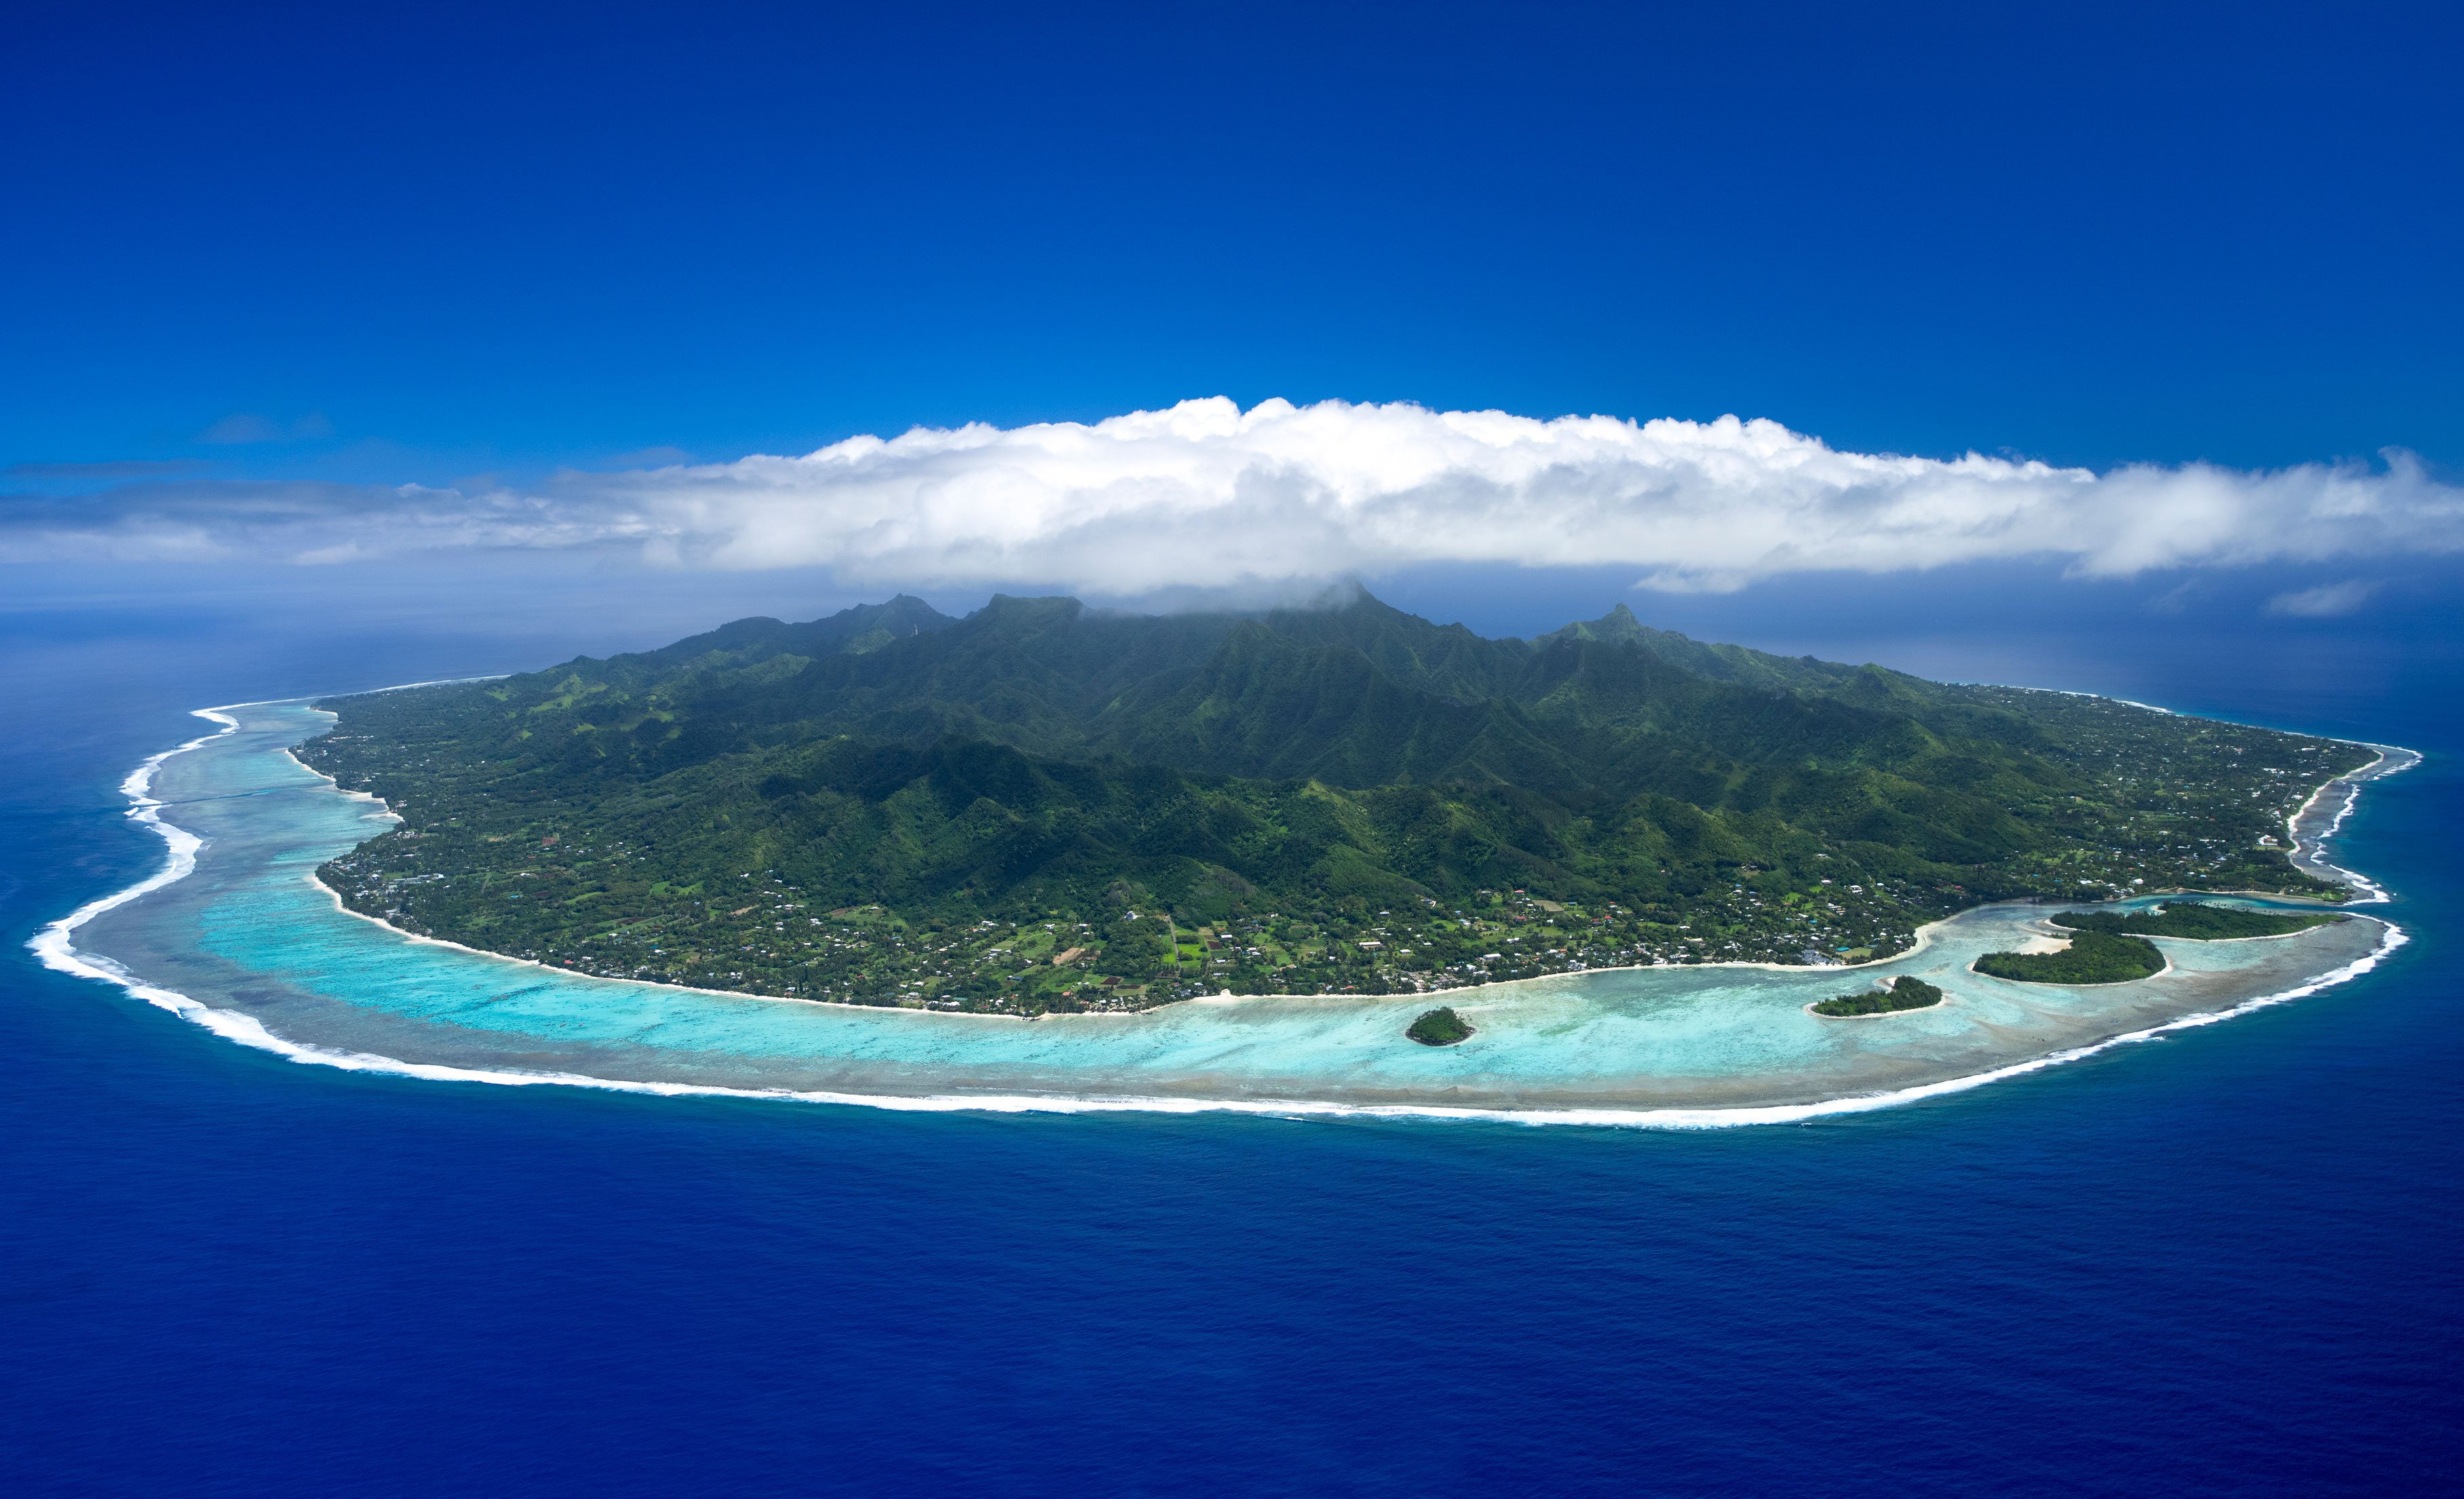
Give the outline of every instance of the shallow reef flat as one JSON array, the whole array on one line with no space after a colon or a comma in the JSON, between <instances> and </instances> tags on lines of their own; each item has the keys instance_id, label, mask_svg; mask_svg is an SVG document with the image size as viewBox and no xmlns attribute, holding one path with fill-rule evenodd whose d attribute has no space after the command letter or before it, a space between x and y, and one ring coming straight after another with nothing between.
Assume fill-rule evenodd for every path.
<instances>
[{"instance_id":1,"label":"shallow reef flat","mask_svg":"<svg viewBox=\"0 0 2464 1499\"><path fill-rule=\"evenodd\" d=\"M2157 938L2170 967L2145 981L2079 988L2001 981L1969 971L1973 959L2048 934L2052 905L1982 906L1930 926L1917 951L1858 970L1704 966L1596 971L1453 991L1445 999L1475 1030L1460 1046L1421 1047L1403 1035L1428 997L1250 997L1185 1002L1144 1013L1004 1017L811 1004L583 977L413 937L345 912L312 876L319 865L389 826L381 806L337 790L287 753L330 719L300 702L224 709L237 727L162 762L149 788L163 821L204 839L189 875L94 916L72 935L77 951L223 1033L310 1060L443 1075L786 1092L939 1106L1280 1105L1608 1116L1819 1106L1936 1090L2363 972L2400 934L2367 914L2277 939L2205 943ZM1808 1003L1903 973L1942 986L1945 1003L1847 1025L1807 1012ZM2253 899L2256 908L2318 909Z\"/></svg>"}]
</instances>

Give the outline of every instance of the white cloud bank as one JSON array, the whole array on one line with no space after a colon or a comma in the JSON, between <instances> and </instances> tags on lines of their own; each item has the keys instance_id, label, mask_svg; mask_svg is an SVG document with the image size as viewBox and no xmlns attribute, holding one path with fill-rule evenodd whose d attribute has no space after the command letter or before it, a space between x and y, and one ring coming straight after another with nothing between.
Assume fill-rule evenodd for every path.
<instances>
[{"instance_id":1,"label":"white cloud bank","mask_svg":"<svg viewBox=\"0 0 2464 1499\"><path fill-rule=\"evenodd\" d=\"M2260 474L2199 465L2089 471L1970 454L1951 461L1842 452L1769 421L1551 419L1393 406L1265 402L1246 411L1220 397L1093 423L912 430L896 438L856 437L811 453L607 474L569 474L533 491L317 486L144 486L73 502L11 502L0 519L0 556L272 557L311 563L454 547L627 547L663 565L741 569L822 566L852 584L965 585L1036 580L1112 597L1377 575L1420 564L1626 565L1653 586L1718 589L1807 569L1886 573L2000 559L2059 558L2079 576L2464 550L2464 490L2434 481L2409 453L2388 452L2384 467L2313 464Z\"/></svg>"}]
</instances>

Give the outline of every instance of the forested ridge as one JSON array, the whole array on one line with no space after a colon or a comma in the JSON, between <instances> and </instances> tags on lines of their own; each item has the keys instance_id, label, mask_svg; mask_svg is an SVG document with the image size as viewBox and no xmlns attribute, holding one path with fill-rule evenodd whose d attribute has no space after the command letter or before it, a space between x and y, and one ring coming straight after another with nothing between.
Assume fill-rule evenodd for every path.
<instances>
[{"instance_id":1,"label":"forested ridge","mask_svg":"<svg viewBox=\"0 0 2464 1499\"><path fill-rule=\"evenodd\" d=\"M1363 595L1329 607L1248 614L1109 615L1068 599L1001 599L959 620L907 596L802 625L748 619L649 653L576 661L525 676L337 699L338 726L301 758L395 807L405 824L322 871L352 908L453 939L600 972L806 997L1019 1010L1145 1004L1194 991L1424 988L1607 962L1861 957L1905 946L1916 923L1986 898L2175 888L2330 893L2263 844L2316 784L2369 758L2353 746L2058 694L1933 684L1897 672L1705 644L1642 626L1626 608L1525 642L1428 623Z\"/></svg>"}]
</instances>

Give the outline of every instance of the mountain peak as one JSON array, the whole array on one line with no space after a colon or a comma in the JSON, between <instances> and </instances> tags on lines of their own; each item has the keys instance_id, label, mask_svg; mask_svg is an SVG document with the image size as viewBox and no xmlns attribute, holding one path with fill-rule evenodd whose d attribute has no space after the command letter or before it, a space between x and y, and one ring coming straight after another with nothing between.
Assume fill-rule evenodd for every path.
<instances>
[{"instance_id":1,"label":"mountain peak","mask_svg":"<svg viewBox=\"0 0 2464 1499\"><path fill-rule=\"evenodd\" d=\"M1619 602L1608 613L1594 621L1572 623L1558 629L1533 638L1533 646L1544 646L1559 641L1596 641L1608 643L1633 643L1647 640L1654 632L1643 626L1625 604Z\"/></svg>"}]
</instances>

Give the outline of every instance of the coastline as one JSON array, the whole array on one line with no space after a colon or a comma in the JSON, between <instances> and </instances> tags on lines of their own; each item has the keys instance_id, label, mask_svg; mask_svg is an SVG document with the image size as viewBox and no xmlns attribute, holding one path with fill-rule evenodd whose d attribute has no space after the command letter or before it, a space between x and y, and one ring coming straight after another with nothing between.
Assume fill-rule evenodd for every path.
<instances>
[{"instance_id":1,"label":"coastline","mask_svg":"<svg viewBox=\"0 0 2464 1499\"><path fill-rule=\"evenodd\" d=\"M2214 895L2293 901L2331 910L2388 901L2387 893L2365 877L2326 862L2319 851L2357 804L2362 784L2412 768L2423 761L2421 754L2402 747L2357 739L2336 740L2374 750L2373 762L2321 783L2286 820L2289 860L2303 872L2347 884L2365 893L2343 902L2311 902L2277 892L2167 889L2141 893L2145 895ZM1924 954L1933 942L1936 930L1965 913L1956 912L1915 928L1908 949L1857 962L1795 964L1742 959L1680 964L1655 963L1602 965L1511 980L1485 981L1445 988L1411 991L1418 996L1509 991L1516 985L1549 982L1575 975L1679 971L1746 970L1798 974L1859 971L1905 961ZM405 940L443 947L498 961L613 983L637 984L664 991L870 1013L927 1012L900 1005L863 1005L845 1001L718 989L585 972L408 931L378 917L352 911L312 871L306 877L344 914L368 922ZM1022 1023L1085 1020L1122 1013L1148 1014L1180 1003L1256 1000L1353 1000L1372 997L1353 995L1270 993L1196 996L1126 1012L1049 1012L1028 1016L969 1011L930 1011L939 1015ZM2342 786L2347 792L2325 830L2306 839L2299 825L2314 812L2321 798ZM2072 690L2039 689L2072 696L2094 697L2176 717L2182 715L2162 706ZM500 674L408 683L369 690L369 694L464 681L495 680ZM224 705L228 708L295 704L311 705L325 694ZM295 744L282 752L297 766L341 792L338 782L297 760ZM346 791L346 795L384 806L383 800L367 792ZM2390 766L2390 756L2408 757ZM2169 958L2167 968L2150 979L2171 972Z\"/></svg>"},{"instance_id":2,"label":"coastline","mask_svg":"<svg viewBox=\"0 0 2464 1499\"><path fill-rule=\"evenodd\" d=\"M786 1004L808 1005L870 1014L925 1013L964 1020L1036 1023L1096 1019L1122 1014L1151 1014L1176 1004L1230 1003L1248 1000L1341 1001L1477 993L1562 980L1583 974L1749 970L1795 974L1849 972L1904 961L1925 953L1934 941L1934 932L1960 913L1919 925L1909 947L1890 955L1852 963L1793 964L1740 959L1681 964L1657 963L1584 966L1554 973L1381 996L1284 993L1202 995L1131 1011L1053 1011L1036 1015L962 1011L928 1011L914 1006L856 1004L846 1001L717 989L587 972L476 947L408 930L349 908L312 870L304 877L341 914L375 926L406 941L450 949L499 962L605 982L633 985L669 992ZM297 759L296 744L281 751L291 762L341 795L384 807L383 817L399 821L379 796L341 787L333 778ZM286 698L226 706L240 707L311 702L310 698Z\"/></svg>"},{"instance_id":3,"label":"coastline","mask_svg":"<svg viewBox=\"0 0 2464 1499\"><path fill-rule=\"evenodd\" d=\"M2368 893L2343 902L2312 902L2277 892L2167 889L2142 893L2147 895L2191 895L2234 896L2314 904L2323 910L2343 910L2355 905L2384 903L2389 898L2382 889L2365 877L2315 857L2315 849L2341 826L2358 801L2361 783L2412 768L2423 761L2417 752L2365 741L2343 740L2374 749L2380 757L2370 764L2321 783L2285 822L2295 842L2288 854L2298 868L2304 868L2305 851L2313 862L2304 871L2332 871L2322 877L2339 878ZM1489 981L1451 987L1411 991L1417 997L1509 991L1518 985L1543 983L1583 974L1741 970L1798 974L1852 972L1903 962L1925 953L1934 942L1937 930L1966 913L1960 912L1922 924L1913 931L1910 947L1898 952L1855 962L1794 964L1741 959L1682 964L1655 963L1589 966L1519 979ZM788 1004L801 1004L869 1013L927 1013L908 1006L856 1004L845 1001L714 989L618 976L588 974L530 959L523 959L406 930L377 917L350 910L334 891L311 872L305 877L331 900L338 911L376 926L406 940L443 947L503 962L613 983L635 984L665 991ZM1273 991L1251 995L1203 995L1127 1012L1048 1012L1031 1017L992 1012L935 1011L929 1013L967 1019L1026 1023L1084 1021L1117 1013L1149 1014L1179 1003L1220 1003L1251 1000L1342 1001L1375 997L1354 995L1303 994ZM2327 829L2314 840L2313 850L2303 851L2297 827L2325 794L2342 785L2350 791ZM341 792L333 779L298 761L292 747L282 752L294 764ZM2173 716L2172 711L2123 699L2109 699ZM345 795L384 805L382 799L365 792L344 791ZM234 707L312 701L308 698L265 699L263 704L226 705ZM2382 771L2391 752L2410 757L2408 761ZM2169 959L2167 968L2150 979L2172 971ZM1996 903L1987 902L1965 910L1974 910ZM2072 693L2067 695L2092 696L2097 694ZM434 684L406 684L406 688Z\"/></svg>"},{"instance_id":4,"label":"coastline","mask_svg":"<svg viewBox=\"0 0 2464 1499\"><path fill-rule=\"evenodd\" d=\"M1289 1116L1350 1115L1482 1119L1530 1124L1575 1123L1689 1128L1778 1122L1889 1107L1955 1092L2300 998L2366 973L2409 938L2396 924L2376 918L2383 930L2368 954L2284 989L2133 1027L1992 1068L1904 1087L1791 1101L1724 1105L1487 1107L1423 1100L1379 1102L1291 1097L1193 1097L1175 1094L998 1092L901 1094L625 1079L558 1070L425 1063L298 1042L276 1035L250 1014L214 1007L138 977L106 956L78 952L72 935L87 921L189 875L205 840L158 815L169 804L148 794L156 774L167 761L231 735L240 726L226 709L307 702L289 698L193 711L221 728L149 758L121 783L133 805L125 815L155 828L170 849L164 866L151 875L48 924L29 943L46 966L111 983L227 1038L303 1063L439 1080L518 1086L552 1084L676 1096L706 1095L859 1105L898 1110L1012 1112L1230 1112ZM1507 998L1516 989L1592 974L1758 969L1801 975L1903 960L1923 950L1945 918L1919 930L1917 944L1902 954L1864 964L1791 965L1755 962L1620 966L1396 996L1299 996L1290 999L1420 1001L1430 994ZM878 1015L889 1008L600 978L412 934L363 915L359 918L412 941L565 976L728 1001L767 1000ZM2350 787L2323 829L2305 830L2300 852L2327 869L2320 850L2358 803L2360 785L2420 762L2417 754L2391 765L2387 746L2371 765L2321 785L2288 823L2310 819L2340 782ZM951 1013L898 1009L896 1013L946 1022ZM338 909L340 898L311 872L308 876ZM1921 1010L1859 1019L1936 1013L1948 1003ZM1120 1021L1133 1016L1081 1015L1068 1019ZM354 799L383 805L366 793L344 793ZM2371 902L2388 897L2373 883ZM1239 1001L1267 1001L1275 996L1240 996Z\"/></svg>"},{"instance_id":5,"label":"coastline","mask_svg":"<svg viewBox=\"0 0 2464 1499\"><path fill-rule=\"evenodd\" d=\"M2343 741L2373 749L2378 757L2371 763L2322 784L2286 821L2289 858L2296 868L2321 877L2344 882L2365 893L2341 905L2386 904L2393 898L2387 891L2366 876L2330 862L2325 856L2325 848L2359 804L2363 788L2368 783L2414 769L2427 759L2420 753L2404 747L2361 740ZM2319 818L2321 799L2341 787L2343 793L2323 828L2306 829L2303 825Z\"/></svg>"}]
</instances>

